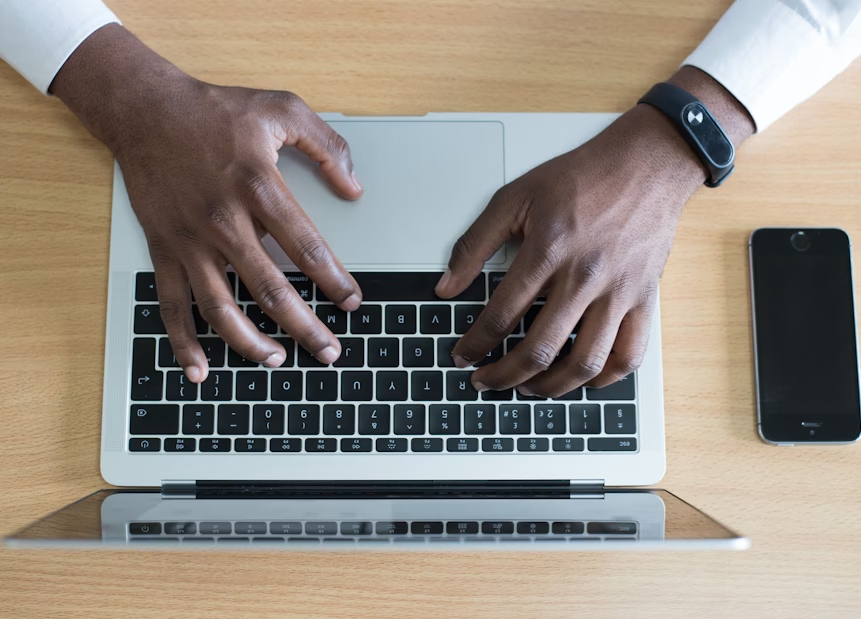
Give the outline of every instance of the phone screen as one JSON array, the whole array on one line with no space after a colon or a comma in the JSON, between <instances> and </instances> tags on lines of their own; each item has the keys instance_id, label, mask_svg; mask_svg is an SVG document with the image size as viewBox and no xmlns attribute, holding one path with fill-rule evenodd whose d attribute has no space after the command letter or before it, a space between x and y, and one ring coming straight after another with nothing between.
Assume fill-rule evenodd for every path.
<instances>
[{"instance_id":1,"label":"phone screen","mask_svg":"<svg viewBox=\"0 0 861 619\"><path fill-rule=\"evenodd\" d=\"M845 232L835 229L760 229L752 235L751 249L758 401L761 429L764 438L777 442L851 441L858 438L861 427L861 403L859 399L859 375L849 239Z\"/></svg>"}]
</instances>

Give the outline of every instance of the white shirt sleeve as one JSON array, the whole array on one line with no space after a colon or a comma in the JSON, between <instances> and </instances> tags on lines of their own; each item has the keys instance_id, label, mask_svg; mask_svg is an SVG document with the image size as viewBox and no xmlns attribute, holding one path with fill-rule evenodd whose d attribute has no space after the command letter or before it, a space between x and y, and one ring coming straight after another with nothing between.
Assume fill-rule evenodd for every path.
<instances>
[{"instance_id":1,"label":"white shirt sleeve","mask_svg":"<svg viewBox=\"0 0 861 619\"><path fill-rule=\"evenodd\" d=\"M106 24L119 22L114 13L99 0L0 0L0 57L43 93L47 93L54 78L70 55L89 35Z\"/></svg>"},{"instance_id":2,"label":"white shirt sleeve","mask_svg":"<svg viewBox=\"0 0 861 619\"><path fill-rule=\"evenodd\" d=\"M702 43L683 64L697 67L710 75L727 89L748 110L760 131L815 93L842 71L861 53L861 0L736 0Z\"/></svg>"}]
</instances>

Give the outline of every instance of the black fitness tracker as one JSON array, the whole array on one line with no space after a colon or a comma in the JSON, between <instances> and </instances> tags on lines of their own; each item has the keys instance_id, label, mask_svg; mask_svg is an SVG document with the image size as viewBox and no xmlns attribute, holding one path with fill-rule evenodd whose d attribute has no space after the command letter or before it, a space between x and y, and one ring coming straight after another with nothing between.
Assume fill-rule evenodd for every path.
<instances>
[{"instance_id":1,"label":"black fitness tracker","mask_svg":"<svg viewBox=\"0 0 861 619\"><path fill-rule=\"evenodd\" d=\"M650 105L660 111L669 118L678 131L706 168L708 175L705 185L709 187L717 187L733 172L735 151L733 145L721 127L703 103L683 89L668 83L657 83L637 102Z\"/></svg>"}]
</instances>

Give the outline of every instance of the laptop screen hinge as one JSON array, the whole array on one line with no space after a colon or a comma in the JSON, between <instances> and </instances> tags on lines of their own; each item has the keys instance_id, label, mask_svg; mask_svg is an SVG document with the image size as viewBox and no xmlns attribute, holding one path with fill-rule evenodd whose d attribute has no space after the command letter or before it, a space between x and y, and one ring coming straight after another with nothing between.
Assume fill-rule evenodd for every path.
<instances>
[{"instance_id":1,"label":"laptop screen hinge","mask_svg":"<svg viewBox=\"0 0 861 619\"><path fill-rule=\"evenodd\" d=\"M161 495L163 499L171 498L172 499L192 499L196 498L197 489L195 480L163 480L161 484Z\"/></svg>"},{"instance_id":2,"label":"laptop screen hinge","mask_svg":"<svg viewBox=\"0 0 861 619\"><path fill-rule=\"evenodd\" d=\"M571 480L569 486L569 498L604 498L604 489L605 487L604 480Z\"/></svg>"}]
</instances>

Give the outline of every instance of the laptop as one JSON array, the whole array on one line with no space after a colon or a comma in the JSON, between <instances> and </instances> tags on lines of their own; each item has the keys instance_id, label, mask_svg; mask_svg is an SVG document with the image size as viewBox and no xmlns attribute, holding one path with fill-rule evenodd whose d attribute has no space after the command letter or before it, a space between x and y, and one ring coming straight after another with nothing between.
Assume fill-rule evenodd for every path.
<instances>
[{"instance_id":1,"label":"laptop","mask_svg":"<svg viewBox=\"0 0 861 619\"><path fill-rule=\"evenodd\" d=\"M322 117L347 140L366 192L356 204L343 202L325 185L314 165L292 150L282 150L278 166L293 194L363 289L363 308L348 315L333 305L268 236L263 243L302 297L342 341L342 357L331 366L320 365L261 311L235 273L227 274L238 303L261 330L281 340L289 354L281 368L267 369L234 353L197 314L195 323L212 369L200 387L185 380L170 347L161 319L147 242L131 208L119 168L115 172L109 282L101 452L101 476L118 489L101 491L6 539L17 544L92 543L133 546L318 548L339 547L541 547L568 548L681 547L744 548L748 541L665 491L630 489L658 483L665 470L660 322L659 308L655 311L647 353L639 370L605 389L579 388L554 400L520 395L516 390L474 392L467 371L454 366L450 350L479 314L517 255L516 242L499 249L473 284L454 301L441 300L432 294L454 243L500 187L535 166L590 139L616 117L609 114L430 114L420 117L356 117L326 113ZM482 363L495 361L523 339L543 303L538 298L515 331Z\"/></svg>"}]
</instances>

